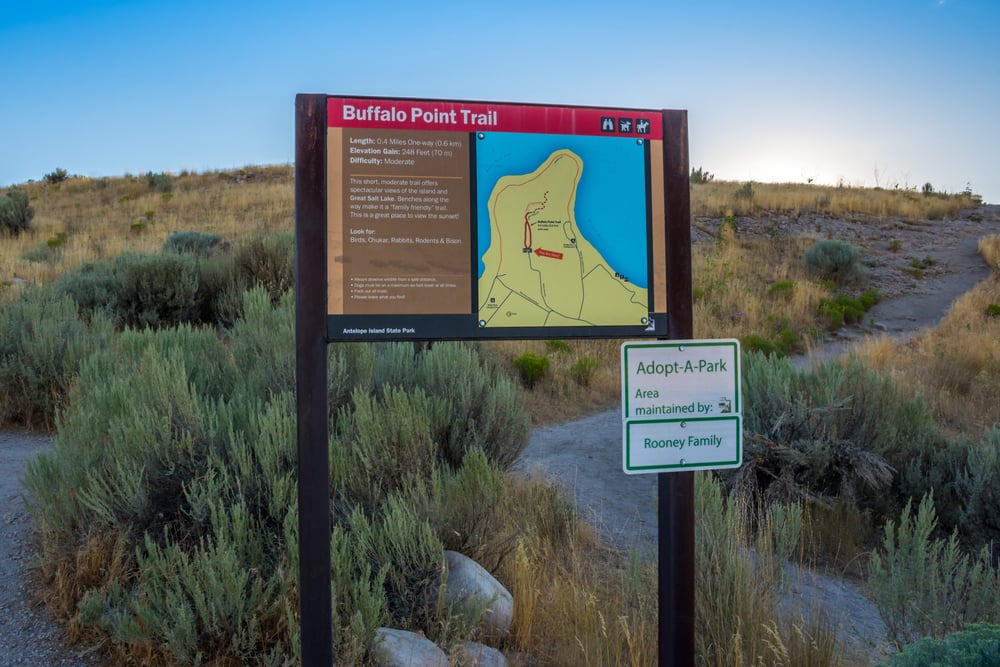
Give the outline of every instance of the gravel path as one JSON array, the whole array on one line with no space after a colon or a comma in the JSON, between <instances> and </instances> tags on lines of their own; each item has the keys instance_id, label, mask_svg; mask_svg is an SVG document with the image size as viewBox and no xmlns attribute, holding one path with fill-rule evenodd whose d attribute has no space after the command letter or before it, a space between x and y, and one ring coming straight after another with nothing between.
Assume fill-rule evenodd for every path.
<instances>
[{"instance_id":1,"label":"gravel path","mask_svg":"<svg viewBox=\"0 0 1000 667\"><path fill-rule=\"evenodd\" d=\"M40 667L94 667L101 664L96 656L85 647L71 647L64 642L61 630L49 617L39 601L45 592L36 590L31 574L37 558L30 522L26 509L20 481L25 471L25 462L50 446L51 440L49 436L23 433L0 433L0 665L7 667L23 666Z\"/></svg>"}]
</instances>

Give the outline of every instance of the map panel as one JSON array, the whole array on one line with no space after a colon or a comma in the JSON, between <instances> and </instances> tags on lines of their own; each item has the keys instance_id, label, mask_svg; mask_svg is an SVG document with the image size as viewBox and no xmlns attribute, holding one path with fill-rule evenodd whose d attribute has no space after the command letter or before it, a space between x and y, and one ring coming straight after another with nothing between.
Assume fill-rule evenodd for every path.
<instances>
[{"instance_id":1,"label":"map panel","mask_svg":"<svg viewBox=\"0 0 1000 667\"><path fill-rule=\"evenodd\" d=\"M647 250L646 154L643 141L634 138L480 133L476 142L477 160L479 275L479 327L505 327L647 325L649 321Z\"/></svg>"}]
</instances>

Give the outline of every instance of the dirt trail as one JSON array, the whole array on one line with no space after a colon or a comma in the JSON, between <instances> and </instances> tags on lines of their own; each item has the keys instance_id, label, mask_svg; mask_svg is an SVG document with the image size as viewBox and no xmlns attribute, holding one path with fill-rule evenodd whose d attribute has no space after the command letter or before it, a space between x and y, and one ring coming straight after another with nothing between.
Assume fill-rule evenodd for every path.
<instances>
[{"instance_id":1,"label":"dirt trail","mask_svg":"<svg viewBox=\"0 0 1000 667\"><path fill-rule=\"evenodd\" d=\"M26 462L51 446L50 436L18 432L0 433L0 648L0 664L6 666L93 667L100 664L86 647L69 646L64 642L60 627L53 623L38 600L44 594L37 590L31 576L32 568L37 562L34 538L24 501L21 480L25 474Z\"/></svg>"}]
</instances>

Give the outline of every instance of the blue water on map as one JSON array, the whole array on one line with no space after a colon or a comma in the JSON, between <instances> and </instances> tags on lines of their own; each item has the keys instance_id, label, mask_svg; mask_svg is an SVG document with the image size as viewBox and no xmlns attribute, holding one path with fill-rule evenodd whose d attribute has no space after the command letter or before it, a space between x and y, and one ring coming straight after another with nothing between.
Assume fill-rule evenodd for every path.
<instances>
[{"instance_id":1,"label":"blue water on map","mask_svg":"<svg viewBox=\"0 0 1000 667\"><path fill-rule=\"evenodd\" d=\"M584 166L576 197L574 217L579 231L597 250L615 271L628 277L629 282L646 289L648 280L647 247L646 186L644 147L636 138L596 136L501 133L476 135L477 213L479 276L486 270L481 258L490 245L491 231L487 204L491 193L500 177L527 174L537 169L555 150L569 149L582 158Z\"/></svg>"}]
</instances>

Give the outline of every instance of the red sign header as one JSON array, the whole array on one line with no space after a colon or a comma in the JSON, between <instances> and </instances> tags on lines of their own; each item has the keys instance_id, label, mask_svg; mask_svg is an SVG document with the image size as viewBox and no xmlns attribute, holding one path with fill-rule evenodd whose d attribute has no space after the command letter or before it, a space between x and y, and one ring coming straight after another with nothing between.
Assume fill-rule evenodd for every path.
<instances>
[{"instance_id":1,"label":"red sign header","mask_svg":"<svg viewBox=\"0 0 1000 667\"><path fill-rule=\"evenodd\" d=\"M328 127L469 132L485 131L630 137L654 140L662 140L662 118L660 112L650 110L593 108L419 100L328 97Z\"/></svg>"}]
</instances>

